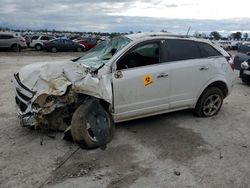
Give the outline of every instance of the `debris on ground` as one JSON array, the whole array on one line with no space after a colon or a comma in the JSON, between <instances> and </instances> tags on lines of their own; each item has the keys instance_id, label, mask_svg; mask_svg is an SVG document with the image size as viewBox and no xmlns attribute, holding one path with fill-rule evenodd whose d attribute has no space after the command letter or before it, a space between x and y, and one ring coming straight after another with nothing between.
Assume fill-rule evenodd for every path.
<instances>
[{"instance_id":1,"label":"debris on ground","mask_svg":"<svg viewBox=\"0 0 250 188\"><path fill-rule=\"evenodd\" d=\"M223 157L222 153L220 151L220 156L219 159L220 157L220 161Z\"/></svg>"},{"instance_id":2,"label":"debris on ground","mask_svg":"<svg viewBox=\"0 0 250 188\"><path fill-rule=\"evenodd\" d=\"M176 176L180 176L181 175L180 171L175 170L174 173Z\"/></svg>"}]
</instances>

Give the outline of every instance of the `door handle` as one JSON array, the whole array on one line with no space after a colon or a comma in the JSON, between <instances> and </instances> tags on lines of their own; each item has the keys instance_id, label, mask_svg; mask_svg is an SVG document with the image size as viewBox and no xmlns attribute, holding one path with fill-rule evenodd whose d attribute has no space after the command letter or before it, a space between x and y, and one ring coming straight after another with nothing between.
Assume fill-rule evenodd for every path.
<instances>
[{"instance_id":1,"label":"door handle","mask_svg":"<svg viewBox=\"0 0 250 188\"><path fill-rule=\"evenodd\" d=\"M160 73L157 77L158 78L164 78L168 77L168 74L164 73Z\"/></svg>"},{"instance_id":2,"label":"door handle","mask_svg":"<svg viewBox=\"0 0 250 188\"><path fill-rule=\"evenodd\" d=\"M210 68L206 66L202 66L201 65L200 70L208 70Z\"/></svg>"}]
</instances>

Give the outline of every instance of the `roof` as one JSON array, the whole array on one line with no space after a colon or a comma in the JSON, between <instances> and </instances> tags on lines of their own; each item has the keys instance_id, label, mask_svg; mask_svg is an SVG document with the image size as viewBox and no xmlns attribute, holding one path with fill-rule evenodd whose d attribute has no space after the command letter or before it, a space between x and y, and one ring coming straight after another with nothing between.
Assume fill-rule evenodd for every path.
<instances>
[{"instance_id":1,"label":"roof","mask_svg":"<svg viewBox=\"0 0 250 188\"><path fill-rule=\"evenodd\" d=\"M11 32L0 32L0 34L9 35L15 35L15 33Z\"/></svg>"},{"instance_id":2,"label":"roof","mask_svg":"<svg viewBox=\"0 0 250 188\"><path fill-rule=\"evenodd\" d=\"M156 37L162 37L160 36L167 37L171 37L184 38L188 38L188 36L184 35L175 34L171 33L161 32L147 32L143 33L138 33L126 35L126 37L127 37L132 40L136 40L141 38Z\"/></svg>"}]
</instances>

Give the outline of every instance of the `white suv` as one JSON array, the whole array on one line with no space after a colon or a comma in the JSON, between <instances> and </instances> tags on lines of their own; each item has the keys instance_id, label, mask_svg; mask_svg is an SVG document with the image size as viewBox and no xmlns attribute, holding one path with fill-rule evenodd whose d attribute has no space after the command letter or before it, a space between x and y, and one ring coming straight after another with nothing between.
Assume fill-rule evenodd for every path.
<instances>
[{"instance_id":1,"label":"white suv","mask_svg":"<svg viewBox=\"0 0 250 188\"><path fill-rule=\"evenodd\" d=\"M80 146L90 148L104 145L111 140L114 130L114 122L120 122L163 113L185 109L194 109L195 114L202 117L209 117L217 114L222 106L223 99L229 95L232 89L234 77L233 70L230 64L232 60L227 52L217 46L206 41L161 33L143 33L112 38L101 43L81 57L71 61L61 62L51 62L28 65L15 74L13 80L16 90L16 102L19 115L22 125L37 127L41 128L45 126L53 129L70 131L73 138Z\"/></svg>"},{"instance_id":2,"label":"white suv","mask_svg":"<svg viewBox=\"0 0 250 188\"><path fill-rule=\"evenodd\" d=\"M0 49L2 49L7 48L12 50L16 52L21 51L21 49L25 49L27 46L26 42L24 38L16 35L17 34L12 33L0 32Z\"/></svg>"},{"instance_id":3,"label":"white suv","mask_svg":"<svg viewBox=\"0 0 250 188\"><path fill-rule=\"evenodd\" d=\"M32 48L34 48L39 51L42 50L44 43L44 42L48 42L48 41L56 38L52 36L47 36L43 35L39 36L35 35L37 36L33 36L31 39L30 46Z\"/></svg>"}]
</instances>

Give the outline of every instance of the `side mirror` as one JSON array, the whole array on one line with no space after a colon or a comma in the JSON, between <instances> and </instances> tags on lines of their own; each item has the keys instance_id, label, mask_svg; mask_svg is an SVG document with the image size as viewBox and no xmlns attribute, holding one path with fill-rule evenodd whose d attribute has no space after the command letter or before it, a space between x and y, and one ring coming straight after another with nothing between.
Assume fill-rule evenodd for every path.
<instances>
[{"instance_id":1,"label":"side mirror","mask_svg":"<svg viewBox=\"0 0 250 188\"><path fill-rule=\"evenodd\" d=\"M247 52L246 55L250 56L250 52Z\"/></svg>"}]
</instances>

